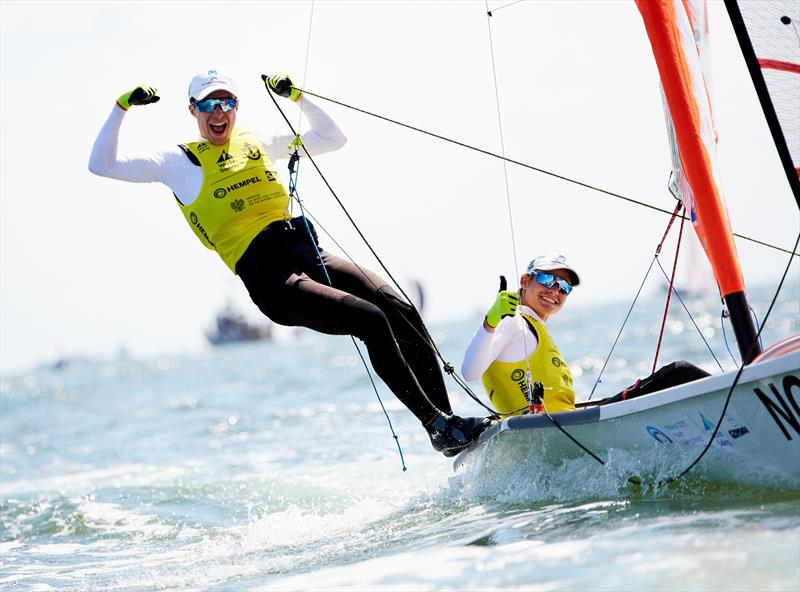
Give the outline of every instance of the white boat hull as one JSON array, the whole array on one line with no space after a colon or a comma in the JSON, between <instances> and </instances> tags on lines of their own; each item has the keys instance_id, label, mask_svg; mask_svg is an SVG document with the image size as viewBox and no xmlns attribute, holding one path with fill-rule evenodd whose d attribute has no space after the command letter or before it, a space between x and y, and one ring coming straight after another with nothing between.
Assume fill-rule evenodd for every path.
<instances>
[{"instance_id":1,"label":"white boat hull","mask_svg":"<svg viewBox=\"0 0 800 592\"><path fill-rule=\"evenodd\" d=\"M706 447L720 418L736 372L730 372L636 398L607 405L585 407L572 412L553 414L552 419L609 467L618 462L621 477L637 477L647 482L662 482L678 476ZM743 372L734 389L720 428L710 448L688 475L718 482L800 489L800 352L794 352L749 366ZM486 473L513 466L515 470L532 459L538 471L547 466L557 467L574 459L591 457L542 415L523 415L506 419L488 429L472 447L455 457L454 468Z\"/></svg>"}]
</instances>

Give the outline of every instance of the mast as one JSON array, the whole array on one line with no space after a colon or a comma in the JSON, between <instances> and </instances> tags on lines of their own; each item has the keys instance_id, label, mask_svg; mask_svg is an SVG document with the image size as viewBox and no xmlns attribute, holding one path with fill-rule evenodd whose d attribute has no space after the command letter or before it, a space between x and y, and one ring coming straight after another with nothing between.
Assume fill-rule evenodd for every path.
<instances>
[{"instance_id":1,"label":"mast","mask_svg":"<svg viewBox=\"0 0 800 592\"><path fill-rule=\"evenodd\" d=\"M704 35L705 4L686 0L635 0L645 25L659 72L666 106L673 128L682 171L688 189L681 197L696 233L710 262L729 313L743 363L749 364L761 351L746 295L742 273L718 177L716 155L716 133L714 129L709 92L700 59L701 49L697 40Z\"/></svg>"},{"instance_id":2,"label":"mast","mask_svg":"<svg viewBox=\"0 0 800 592\"><path fill-rule=\"evenodd\" d=\"M736 0L725 0L725 5L760 102L783 167L798 206L800 208L800 168L793 160L780 122L773 103L758 59L746 27L744 19ZM796 76L800 75L800 65L797 60L786 62L768 59L765 63L773 65L777 69L782 69ZM788 14L774 14L775 26L780 22L782 26L792 26L792 20ZM795 42L800 46L800 39ZM797 110L797 103L793 106ZM800 26L799 22L794 26Z\"/></svg>"}]
</instances>

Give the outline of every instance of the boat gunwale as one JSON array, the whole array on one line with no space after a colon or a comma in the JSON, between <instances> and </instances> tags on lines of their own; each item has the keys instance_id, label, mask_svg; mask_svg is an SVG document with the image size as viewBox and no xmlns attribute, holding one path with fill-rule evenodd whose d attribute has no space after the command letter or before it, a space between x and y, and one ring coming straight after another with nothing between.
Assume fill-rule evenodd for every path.
<instances>
[{"instance_id":1,"label":"boat gunwale","mask_svg":"<svg viewBox=\"0 0 800 592\"><path fill-rule=\"evenodd\" d=\"M507 430L515 430L555 428L555 422L560 426L570 426L591 424L627 416L702 396L716 393L730 388L739 370L738 368L721 374L707 377L628 400L620 401L600 406L601 400L572 411L554 413L550 416L554 421L542 414L531 414L508 417L493 425L481 434L477 441L457 455L452 463L455 471L466 461L469 454L487 442L498 433ZM791 351L779 357L753 363L745 367L737 383L737 387L774 376L798 370L800 366L800 351Z\"/></svg>"}]
</instances>

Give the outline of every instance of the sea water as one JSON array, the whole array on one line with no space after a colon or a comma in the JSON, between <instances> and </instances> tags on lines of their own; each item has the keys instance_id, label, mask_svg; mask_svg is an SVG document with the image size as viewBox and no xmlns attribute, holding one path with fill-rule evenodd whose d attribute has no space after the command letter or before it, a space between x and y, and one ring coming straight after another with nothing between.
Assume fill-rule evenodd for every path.
<instances>
[{"instance_id":1,"label":"sea water","mask_svg":"<svg viewBox=\"0 0 800 592\"><path fill-rule=\"evenodd\" d=\"M2 378L0 392L0 590L216 590L800 590L800 492L716 484L687 478L669 487L636 487L604 476L590 458L579 458L551 474L512 471L481 480L481 473L454 473L451 461L433 451L423 429L378 380L378 388L401 446L402 458L352 340L308 333L290 341L230 345L189 355L107 361L75 361ZM551 319L552 334L572 366L579 400L590 393L630 303L567 309ZM651 370L665 299L653 298L637 307L593 397L613 394ZM686 314L674 307L667 323L659 363L686 358L714 373L721 371ZM766 345L800 330L797 282L792 280L765 325ZM718 307L691 302L692 317L726 371L735 368L736 347L730 355L723 340ZM481 318L430 327L445 359L459 367L464 349ZM453 381L447 382L455 410L465 415L482 412ZM763 317L773 293L766 288L753 292L753 306Z\"/></svg>"}]
</instances>

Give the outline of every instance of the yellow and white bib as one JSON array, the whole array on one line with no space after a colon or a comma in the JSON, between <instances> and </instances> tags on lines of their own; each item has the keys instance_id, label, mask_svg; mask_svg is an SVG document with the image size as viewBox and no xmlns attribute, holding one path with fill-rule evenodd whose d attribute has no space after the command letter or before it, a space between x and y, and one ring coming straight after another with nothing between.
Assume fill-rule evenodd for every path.
<instances>
[{"instance_id":1,"label":"yellow and white bib","mask_svg":"<svg viewBox=\"0 0 800 592\"><path fill-rule=\"evenodd\" d=\"M544 324L532 317L522 314L524 319L536 334L538 341L535 351L528 356L527 365L525 359L513 362L493 361L481 377L485 389L495 410L504 416L519 414L528 407L526 395L528 390L526 372L530 367L532 382L541 381L544 386L544 403L546 410L550 413L574 410L575 397L571 372L567 364L552 339Z\"/></svg>"},{"instance_id":2,"label":"yellow and white bib","mask_svg":"<svg viewBox=\"0 0 800 592\"><path fill-rule=\"evenodd\" d=\"M275 167L263 151L257 138L247 130L235 128L227 144L218 146L207 142L184 143L183 148L196 158L202 168L204 181L198 197L189 206L179 205L186 220L199 240L208 248L216 251L228 267L235 273L236 264L254 238L271 222L289 220L289 196L279 179Z\"/></svg>"}]
</instances>

